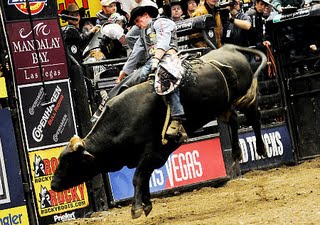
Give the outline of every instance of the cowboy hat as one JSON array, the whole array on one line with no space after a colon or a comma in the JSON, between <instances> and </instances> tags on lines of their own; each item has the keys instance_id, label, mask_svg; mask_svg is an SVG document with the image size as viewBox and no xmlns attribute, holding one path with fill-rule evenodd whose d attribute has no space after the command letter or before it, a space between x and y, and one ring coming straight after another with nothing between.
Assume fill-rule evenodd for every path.
<instances>
[{"instance_id":1,"label":"cowboy hat","mask_svg":"<svg viewBox=\"0 0 320 225\"><path fill-rule=\"evenodd\" d=\"M101 6L108 6L112 3L116 3L118 1L116 0L101 0L100 3Z\"/></svg>"},{"instance_id":2,"label":"cowboy hat","mask_svg":"<svg viewBox=\"0 0 320 225\"><path fill-rule=\"evenodd\" d=\"M191 1L193 0L190 0L182 0L183 4L185 4L187 7L188 2ZM200 3L200 0L194 0L192 1L195 1L197 5Z\"/></svg>"},{"instance_id":3,"label":"cowboy hat","mask_svg":"<svg viewBox=\"0 0 320 225\"><path fill-rule=\"evenodd\" d=\"M260 0L263 2L268 5L271 5L271 0Z\"/></svg>"},{"instance_id":4,"label":"cowboy hat","mask_svg":"<svg viewBox=\"0 0 320 225\"><path fill-rule=\"evenodd\" d=\"M81 17L83 17L85 15L85 11L86 9L82 7L80 9L76 3L70 3L67 8L67 9L62 10L61 13L62 14L64 14L69 15L70 13L79 12Z\"/></svg>"},{"instance_id":5,"label":"cowboy hat","mask_svg":"<svg viewBox=\"0 0 320 225\"><path fill-rule=\"evenodd\" d=\"M182 0L174 0L170 1L170 6L176 5L180 5L182 7L184 4Z\"/></svg>"},{"instance_id":6,"label":"cowboy hat","mask_svg":"<svg viewBox=\"0 0 320 225\"><path fill-rule=\"evenodd\" d=\"M73 3L70 3L67 8L67 11L70 12L76 12L80 10L77 4Z\"/></svg>"},{"instance_id":7,"label":"cowboy hat","mask_svg":"<svg viewBox=\"0 0 320 225\"><path fill-rule=\"evenodd\" d=\"M139 6L135 8L131 11L131 18L130 16L129 26L134 25L134 22L138 16L142 16L143 15L146 13L148 13L149 16L153 18L156 18L158 15L158 9L152 6Z\"/></svg>"}]
</instances>

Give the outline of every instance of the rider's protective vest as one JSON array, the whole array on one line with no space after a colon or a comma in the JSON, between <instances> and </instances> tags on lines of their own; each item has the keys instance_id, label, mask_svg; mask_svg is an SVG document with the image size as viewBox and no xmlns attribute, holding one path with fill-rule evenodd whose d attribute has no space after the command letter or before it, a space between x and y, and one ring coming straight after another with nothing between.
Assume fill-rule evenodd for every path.
<instances>
[{"instance_id":1,"label":"rider's protective vest","mask_svg":"<svg viewBox=\"0 0 320 225\"><path fill-rule=\"evenodd\" d=\"M141 37L144 43L146 51L146 57L147 59L153 56L154 56L155 52L156 42L157 41L155 28L154 27L154 23L156 20L157 19L153 19L151 23L144 29L141 30ZM171 38L169 46L173 49L177 51L178 51L178 42L177 33L176 29L174 29L171 34Z\"/></svg>"}]
</instances>

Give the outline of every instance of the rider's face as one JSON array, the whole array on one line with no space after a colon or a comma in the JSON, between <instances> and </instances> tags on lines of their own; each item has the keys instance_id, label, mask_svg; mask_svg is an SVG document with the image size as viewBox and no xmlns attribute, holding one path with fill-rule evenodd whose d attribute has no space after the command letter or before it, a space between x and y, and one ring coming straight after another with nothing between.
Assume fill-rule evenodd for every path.
<instances>
[{"instance_id":1,"label":"rider's face","mask_svg":"<svg viewBox=\"0 0 320 225\"><path fill-rule=\"evenodd\" d=\"M143 14L145 15L139 16L135 19L134 24L140 28L141 29L142 29L147 27L151 19L151 18L147 13Z\"/></svg>"}]
</instances>

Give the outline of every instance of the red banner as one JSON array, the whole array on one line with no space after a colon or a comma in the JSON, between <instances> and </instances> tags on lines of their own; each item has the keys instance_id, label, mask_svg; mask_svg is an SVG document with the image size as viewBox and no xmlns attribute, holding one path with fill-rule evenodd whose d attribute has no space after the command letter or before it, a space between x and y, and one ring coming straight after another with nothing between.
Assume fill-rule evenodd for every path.
<instances>
[{"instance_id":1,"label":"red banner","mask_svg":"<svg viewBox=\"0 0 320 225\"><path fill-rule=\"evenodd\" d=\"M57 20L43 20L39 21L34 21L32 29L30 23L31 22L7 23L7 28L11 51L13 56L14 67L17 84L35 83L36 82L68 78L68 73L65 52L63 42Z\"/></svg>"}]
</instances>

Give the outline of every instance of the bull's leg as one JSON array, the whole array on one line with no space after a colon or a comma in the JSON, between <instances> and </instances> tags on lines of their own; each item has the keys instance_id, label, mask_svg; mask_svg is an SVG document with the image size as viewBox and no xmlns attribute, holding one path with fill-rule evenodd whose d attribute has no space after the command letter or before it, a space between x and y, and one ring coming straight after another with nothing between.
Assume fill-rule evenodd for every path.
<instances>
[{"instance_id":1,"label":"bull's leg","mask_svg":"<svg viewBox=\"0 0 320 225\"><path fill-rule=\"evenodd\" d=\"M262 156L267 157L267 154L264 142L263 141L261 131L261 115L259 110L258 109L256 101L255 103L251 105L247 108L243 110L242 110L248 122L252 127L254 131L256 139L256 148L258 155Z\"/></svg>"},{"instance_id":2,"label":"bull's leg","mask_svg":"<svg viewBox=\"0 0 320 225\"><path fill-rule=\"evenodd\" d=\"M143 210L145 214L145 216L148 216L152 209L152 205L150 191L149 182L145 182L142 187L143 191L142 201L143 203Z\"/></svg>"},{"instance_id":3,"label":"bull's leg","mask_svg":"<svg viewBox=\"0 0 320 225\"><path fill-rule=\"evenodd\" d=\"M238 131L238 121L237 114L235 110L231 110L231 113L229 117L228 124L230 126L231 132L231 136L232 154L233 162L229 173L230 173L232 178L236 177L241 175L240 166L240 162L242 158L242 152L239 144Z\"/></svg>"},{"instance_id":4,"label":"bull's leg","mask_svg":"<svg viewBox=\"0 0 320 225\"><path fill-rule=\"evenodd\" d=\"M230 126L231 132L231 136L232 152L232 156L234 161L237 160L241 160L242 158L242 152L239 144L238 131L239 126L238 123L238 118L237 114L235 110L231 110L231 113L229 117L228 124Z\"/></svg>"},{"instance_id":5,"label":"bull's leg","mask_svg":"<svg viewBox=\"0 0 320 225\"><path fill-rule=\"evenodd\" d=\"M141 216L144 211L146 215L150 213L152 206L150 199L149 182L153 169L147 168L145 166L141 166L141 162L140 164L136 169L133 180L134 190L134 194L132 204L131 214L133 219L138 218ZM148 189L147 191L145 190Z\"/></svg>"},{"instance_id":6,"label":"bull's leg","mask_svg":"<svg viewBox=\"0 0 320 225\"><path fill-rule=\"evenodd\" d=\"M157 166L156 162L154 158L155 156L154 149L156 149L153 144L154 143L150 143L146 145L146 152L141 160L138 165L135 172L133 180L134 190L134 194L133 198L131 214L132 214L132 218L136 218L140 217L143 212L144 212L146 216L151 212L152 208L149 186L149 181L152 173Z\"/></svg>"}]
</instances>

